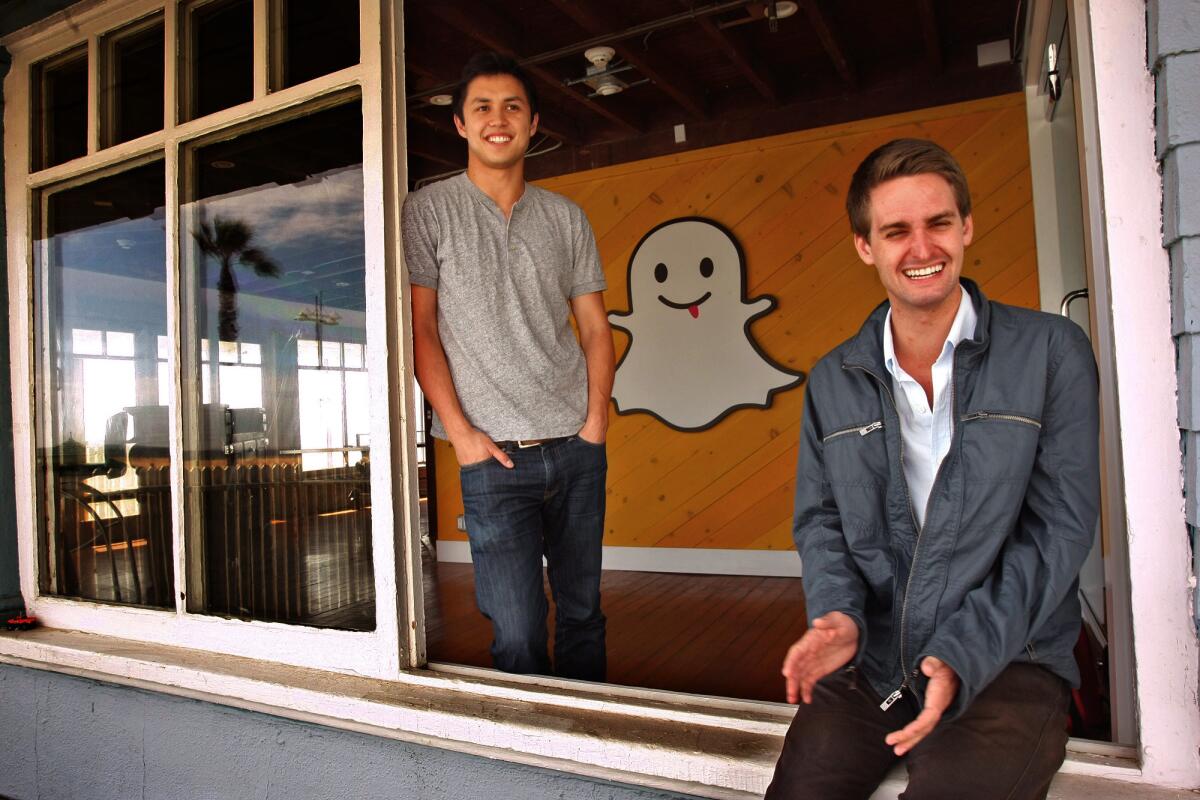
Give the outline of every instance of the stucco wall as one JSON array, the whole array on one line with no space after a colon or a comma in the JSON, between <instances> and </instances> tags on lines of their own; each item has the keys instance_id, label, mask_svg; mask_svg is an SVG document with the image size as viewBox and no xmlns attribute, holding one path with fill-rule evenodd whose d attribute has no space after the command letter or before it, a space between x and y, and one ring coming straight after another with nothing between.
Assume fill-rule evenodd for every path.
<instances>
[{"instance_id":1,"label":"stucco wall","mask_svg":"<svg viewBox=\"0 0 1200 800\"><path fill-rule=\"evenodd\" d=\"M264 715L34 670L0 665L0 726L5 744L4 766L0 770L0 796L18 800L129 800L183 800L198 798L262 800L320 798L432 800L530 800L568 798L630 800L663 800L685 796L609 783L284 720Z\"/></svg>"},{"instance_id":2,"label":"stucco wall","mask_svg":"<svg viewBox=\"0 0 1200 800\"><path fill-rule=\"evenodd\" d=\"M1200 104L1200 3L1195 0L1149 0L1148 7L1148 53L1156 78L1157 106L1156 114L1157 150L1163 173L1163 245L1169 249L1172 280L1172 332L1177 342L1179 387L1178 414L1185 473L1186 515L1197 570L1200 574L1200 461L1200 199Z\"/></svg>"}]
</instances>

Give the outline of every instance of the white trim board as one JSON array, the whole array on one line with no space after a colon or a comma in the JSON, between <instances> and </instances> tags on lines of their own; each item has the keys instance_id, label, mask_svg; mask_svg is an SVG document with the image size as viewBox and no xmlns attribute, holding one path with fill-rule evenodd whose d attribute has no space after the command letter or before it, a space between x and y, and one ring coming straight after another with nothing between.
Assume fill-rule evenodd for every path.
<instances>
[{"instance_id":1,"label":"white trim board","mask_svg":"<svg viewBox=\"0 0 1200 800\"><path fill-rule=\"evenodd\" d=\"M779 577L801 577L801 563L796 551L745 550L606 546L603 550L603 568L610 570ZM439 540L437 544L437 560L452 563L471 563L471 556L468 542Z\"/></svg>"}]
</instances>

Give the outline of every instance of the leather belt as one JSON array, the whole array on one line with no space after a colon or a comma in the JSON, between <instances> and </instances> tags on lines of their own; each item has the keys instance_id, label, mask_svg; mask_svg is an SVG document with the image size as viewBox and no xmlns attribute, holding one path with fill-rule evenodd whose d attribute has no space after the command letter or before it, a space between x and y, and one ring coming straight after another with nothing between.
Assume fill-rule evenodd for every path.
<instances>
[{"instance_id":1,"label":"leather belt","mask_svg":"<svg viewBox=\"0 0 1200 800\"><path fill-rule=\"evenodd\" d=\"M548 445L564 441L571 437L554 437L550 438L525 440L513 440L495 441L496 446L503 450L508 451L515 449L528 449L536 447Z\"/></svg>"}]
</instances>

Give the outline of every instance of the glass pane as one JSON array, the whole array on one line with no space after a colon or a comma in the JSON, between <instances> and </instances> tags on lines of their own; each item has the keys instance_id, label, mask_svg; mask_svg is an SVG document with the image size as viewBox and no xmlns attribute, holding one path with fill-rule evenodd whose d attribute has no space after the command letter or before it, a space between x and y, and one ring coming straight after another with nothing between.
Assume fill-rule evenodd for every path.
<instances>
[{"instance_id":1,"label":"glass pane","mask_svg":"<svg viewBox=\"0 0 1200 800\"><path fill-rule=\"evenodd\" d=\"M348 343L344 345L345 359L345 365L347 368L360 369L363 367L363 349L361 345Z\"/></svg>"},{"instance_id":2,"label":"glass pane","mask_svg":"<svg viewBox=\"0 0 1200 800\"><path fill-rule=\"evenodd\" d=\"M215 0L214 2L192 3L185 17L187 28L187 67L185 71L185 93L189 100L185 112L185 119L194 119L251 100L253 95L253 5L251 0Z\"/></svg>"},{"instance_id":3,"label":"glass pane","mask_svg":"<svg viewBox=\"0 0 1200 800\"><path fill-rule=\"evenodd\" d=\"M276 27L276 41L280 42L273 84L276 89L291 86L359 63L359 8L357 0L344 0L334 3L327 0L278 0L279 21Z\"/></svg>"},{"instance_id":4,"label":"glass pane","mask_svg":"<svg viewBox=\"0 0 1200 800\"><path fill-rule=\"evenodd\" d=\"M107 341L107 355L112 356L119 356L132 358L135 354L135 338L133 333L113 331L108 331L106 335Z\"/></svg>"},{"instance_id":5,"label":"glass pane","mask_svg":"<svg viewBox=\"0 0 1200 800\"><path fill-rule=\"evenodd\" d=\"M166 362L159 360L159 338L166 336L164 169L160 161L76 187L46 192L35 253L37 333L35 358L41 590L49 594L173 609L174 573L172 550L167 409L172 390Z\"/></svg>"},{"instance_id":6,"label":"glass pane","mask_svg":"<svg viewBox=\"0 0 1200 800\"><path fill-rule=\"evenodd\" d=\"M86 51L82 50L46 63L35 70L35 99L38 134L34 160L34 169L46 168L84 155L87 150L87 86L88 72Z\"/></svg>"},{"instance_id":7,"label":"glass pane","mask_svg":"<svg viewBox=\"0 0 1200 800\"><path fill-rule=\"evenodd\" d=\"M194 180L181 213L185 251L184 342L184 413L190 589L192 611L354 630L374 629L374 613L368 445L355 443L367 429L367 384L349 384L339 358L341 342L365 343L364 251L361 105L354 102L220 142L194 147L184 155Z\"/></svg>"},{"instance_id":8,"label":"glass pane","mask_svg":"<svg viewBox=\"0 0 1200 800\"><path fill-rule=\"evenodd\" d=\"M108 146L133 139L163 128L164 64L164 33L161 21L140 24L133 28L110 35L103 40L102 47L106 68L104 102L105 126L104 146Z\"/></svg>"}]
</instances>

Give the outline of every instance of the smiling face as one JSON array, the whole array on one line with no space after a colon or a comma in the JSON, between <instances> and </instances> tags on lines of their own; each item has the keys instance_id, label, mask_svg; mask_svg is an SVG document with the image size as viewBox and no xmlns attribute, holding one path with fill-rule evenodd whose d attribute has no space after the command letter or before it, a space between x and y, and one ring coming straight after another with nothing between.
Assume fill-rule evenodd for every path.
<instances>
[{"instance_id":1,"label":"smiling face","mask_svg":"<svg viewBox=\"0 0 1200 800\"><path fill-rule=\"evenodd\" d=\"M929 173L895 178L878 185L870 193L870 238L854 235L855 247L863 261L875 266L894 310L935 313L960 302L959 279L962 272L965 248L972 242L973 218L960 216L950 184L938 174Z\"/></svg>"},{"instance_id":2,"label":"smiling face","mask_svg":"<svg viewBox=\"0 0 1200 800\"><path fill-rule=\"evenodd\" d=\"M741 264L736 245L725 232L718 227L698 220L684 220L661 227L644 240L634 254L630 278L634 307L641 311L665 315L669 318L700 319L723 303L740 300L741 286Z\"/></svg>"},{"instance_id":3,"label":"smiling face","mask_svg":"<svg viewBox=\"0 0 1200 800\"><path fill-rule=\"evenodd\" d=\"M537 128L538 118L536 114L531 114L529 102L521 82L511 74L479 75L468 84L463 107L463 117L453 117L459 134L467 141L469 166L496 169L507 169L522 162L530 141Z\"/></svg>"}]
</instances>

